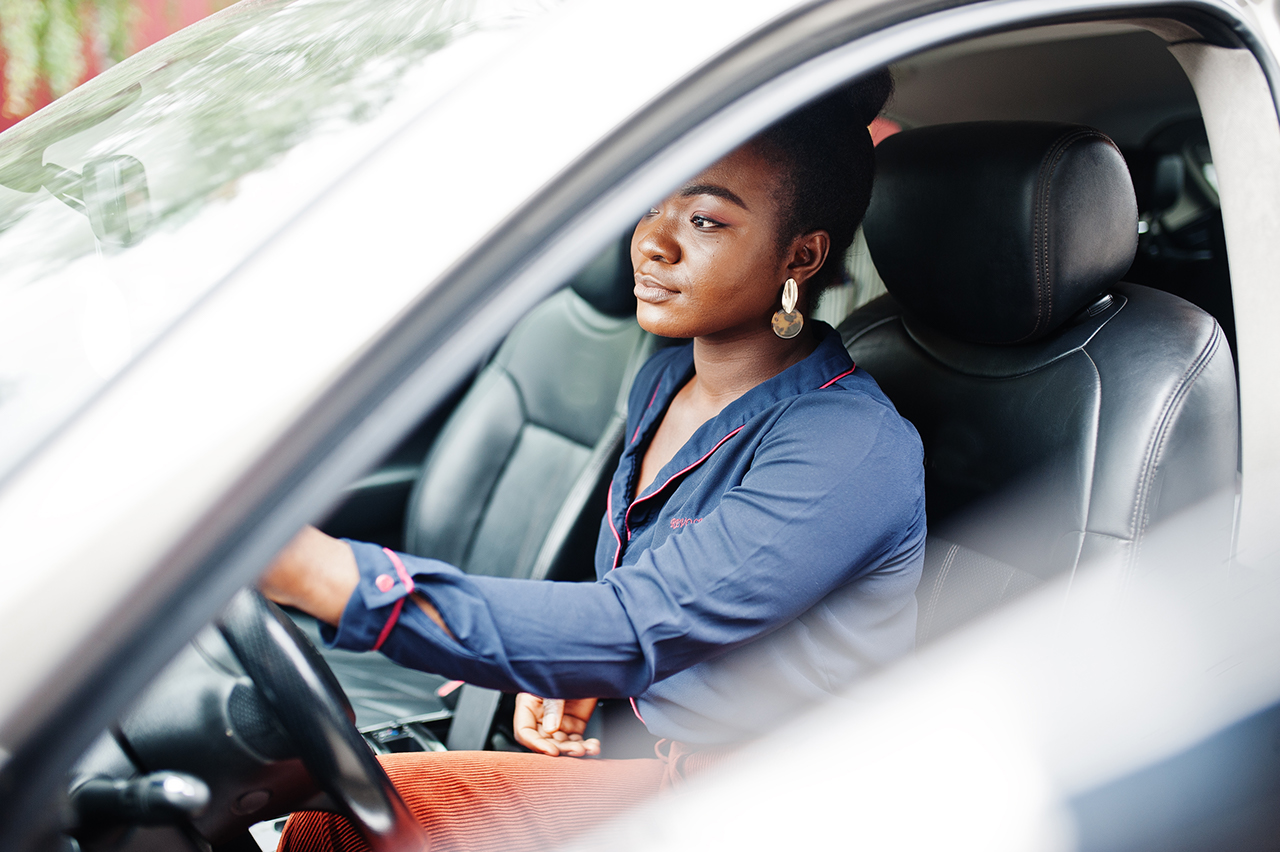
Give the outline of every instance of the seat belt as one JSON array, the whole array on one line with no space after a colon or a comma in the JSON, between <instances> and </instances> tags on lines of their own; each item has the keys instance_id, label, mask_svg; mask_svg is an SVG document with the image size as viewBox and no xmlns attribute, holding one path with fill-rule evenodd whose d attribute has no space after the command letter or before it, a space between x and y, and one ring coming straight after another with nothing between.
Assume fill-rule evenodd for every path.
<instances>
[{"instance_id":1,"label":"seat belt","mask_svg":"<svg viewBox=\"0 0 1280 852\"><path fill-rule=\"evenodd\" d=\"M529 579L544 580L560 560L576 524L602 481L617 463L625 433L627 402L635 375L656 349L657 337L642 331L626 367L615 404L614 411L592 450L587 462L572 486L549 528L529 575ZM459 690L459 697L446 741L447 750L483 750L488 742L502 695L500 691L464 683Z\"/></svg>"},{"instance_id":2,"label":"seat belt","mask_svg":"<svg viewBox=\"0 0 1280 852\"><path fill-rule=\"evenodd\" d=\"M499 704L502 698L503 692L464 683L459 691L459 695L445 744L446 750L483 750L488 741Z\"/></svg>"}]
</instances>

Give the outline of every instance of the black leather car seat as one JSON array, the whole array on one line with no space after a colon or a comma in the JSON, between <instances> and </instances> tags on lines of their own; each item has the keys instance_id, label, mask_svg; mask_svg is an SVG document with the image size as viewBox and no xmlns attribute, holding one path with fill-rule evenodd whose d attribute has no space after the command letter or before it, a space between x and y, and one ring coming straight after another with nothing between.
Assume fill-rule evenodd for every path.
<instances>
[{"instance_id":1,"label":"black leather car seat","mask_svg":"<svg viewBox=\"0 0 1280 852\"><path fill-rule=\"evenodd\" d=\"M635 321L634 283L627 245L613 246L519 323L484 368L431 447L410 498L405 523L406 551L447 561L470 573L507 577L573 579L593 576L593 553L603 499L589 520L589 541L574 540L569 529L560 529L551 552L545 552L549 534L584 474L595 488L612 473L619 447L601 446L601 437L620 432L626 387L649 351L647 337ZM591 502L591 494L579 495L568 510L575 520Z\"/></svg>"},{"instance_id":2,"label":"black leather car seat","mask_svg":"<svg viewBox=\"0 0 1280 852\"><path fill-rule=\"evenodd\" d=\"M612 245L516 326L443 422L418 470L407 504L402 538L384 543L422 555L445 559L471 572L512 577L571 579L592 578L594 550L608 482L621 449L627 391L635 372L652 351L655 340L636 325L629 234ZM450 748L485 748L501 694L467 685L453 692L442 676L406 669L381 656L325 648L323 654L354 703L361 726L380 727L375 741L416 739L407 720L430 720L434 726L452 716L447 741ZM296 620L320 643L315 620L299 615ZM363 530L326 526L328 532L362 538ZM346 520L378 514L376 505L352 512Z\"/></svg>"},{"instance_id":3,"label":"black leather car seat","mask_svg":"<svg viewBox=\"0 0 1280 852\"><path fill-rule=\"evenodd\" d=\"M1130 178L1118 148L1098 131L1079 126L1020 122L937 126L902 132L877 147L878 176L864 227L871 255L890 293L853 313L840 327L847 347L918 430L924 443L930 535L921 587L918 639L927 640L1023 589L1097 559L1109 558L1121 574L1160 567L1144 546L1154 525L1199 504L1193 559L1222 562L1230 550L1238 461L1238 419L1234 367L1221 327L1204 311L1167 293L1119 281L1135 255L1137 212Z\"/></svg>"},{"instance_id":4,"label":"black leather car seat","mask_svg":"<svg viewBox=\"0 0 1280 852\"><path fill-rule=\"evenodd\" d=\"M634 280L627 237L608 249L516 326L448 419L425 459L406 511L404 542L409 553L441 559L474 574L535 579L582 579L594 577L594 551L608 483L620 455L627 393L635 373L653 349L654 339L642 331L635 320ZM501 694L470 685L462 687L447 742L450 749L485 748Z\"/></svg>"}]
</instances>

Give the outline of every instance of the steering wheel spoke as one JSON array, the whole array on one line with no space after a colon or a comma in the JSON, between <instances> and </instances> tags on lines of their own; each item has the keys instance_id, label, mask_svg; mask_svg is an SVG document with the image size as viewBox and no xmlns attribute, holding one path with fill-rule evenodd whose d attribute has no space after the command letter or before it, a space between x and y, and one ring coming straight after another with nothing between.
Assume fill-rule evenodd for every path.
<instances>
[{"instance_id":1,"label":"steering wheel spoke","mask_svg":"<svg viewBox=\"0 0 1280 852\"><path fill-rule=\"evenodd\" d=\"M426 836L372 752L354 726L355 713L329 667L302 631L276 606L255 590L245 589L233 598L222 618L220 630L243 667L290 736L307 771L376 852L426 849Z\"/></svg>"}]
</instances>

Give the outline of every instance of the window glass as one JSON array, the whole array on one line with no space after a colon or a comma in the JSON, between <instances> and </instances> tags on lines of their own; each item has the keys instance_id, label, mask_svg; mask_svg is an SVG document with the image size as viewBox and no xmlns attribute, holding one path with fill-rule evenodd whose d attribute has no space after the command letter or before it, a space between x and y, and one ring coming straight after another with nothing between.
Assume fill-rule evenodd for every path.
<instances>
[{"instance_id":1,"label":"window glass","mask_svg":"<svg viewBox=\"0 0 1280 852\"><path fill-rule=\"evenodd\" d=\"M245 258L378 143L516 37L523 25L554 5L550 0L388 0L352 3L347 0L247 0L127 60L0 136L0 477L4 474Z\"/></svg>"}]
</instances>

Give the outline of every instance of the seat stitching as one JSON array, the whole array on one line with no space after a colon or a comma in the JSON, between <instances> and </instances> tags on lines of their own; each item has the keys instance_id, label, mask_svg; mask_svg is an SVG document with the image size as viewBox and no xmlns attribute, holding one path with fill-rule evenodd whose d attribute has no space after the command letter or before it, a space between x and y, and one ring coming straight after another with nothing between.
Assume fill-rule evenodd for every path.
<instances>
[{"instance_id":1,"label":"seat stitching","mask_svg":"<svg viewBox=\"0 0 1280 852\"><path fill-rule=\"evenodd\" d=\"M1097 412L1093 425L1095 430L1093 459L1093 463L1090 470L1089 487L1087 498L1082 520L1083 527L1072 563L1067 583L1068 594L1075 579L1084 545L1084 535L1089 525L1094 487L1096 483L1098 459L1097 434L1100 430L1100 422L1102 407L1103 384L1098 366L1086 348L1082 347L1080 351L1093 371L1096 381L1096 392L1098 396Z\"/></svg>"},{"instance_id":2,"label":"seat stitching","mask_svg":"<svg viewBox=\"0 0 1280 852\"><path fill-rule=\"evenodd\" d=\"M1172 424L1174 411L1179 408L1200 375L1219 348L1223 333L1215 320L1213 334L1187 369L1166 399L1161 410L1157 428L1149 439L1141 470L1142 474L1135 497L1130 524L1133 537L1133 545L1126 568L1126 575L1136 567L1147 523L1139 523L1148 510L1147 503L1162 453Z\"/></svg>"},{"instance_id":3,"label":"seat stitching","mask_svg":"<svg viewBox=\"0 0 1280 852\"><path fill-rule=\"evenodd\" d=\"M888 323L901 320L901 314L896 314L881 319L860 330L856 333L846 340L842 338L842 343L847 348L856 342L862 337L877 328Z\"/></svg>"},{"instance_id":4,"label":"seat stitching","mask_svg":"<svg viewBox=\"0 0 1280 852\"><path fill-rule=\"evenodd\" d=\"M953 543L949 548L931 594L925 615L925 624L930 624L933 618L933 614L936 610L938 600L947 575L959 550L959 545Z\"/></svg>"},{"instance_id":5,"label":"seat stitching","mask_svg":"<svg viewBox=\"0 0 1280 852\"><path fill-rule=\"evenodd\" d=\"M1036 321L1032 330L1020 340L1030 339L1051 320L1052 309L1049 254L1049 200L1052 177L1058 165L1072 145L1083 139L1098 138L1109 141L1103 134L1093 130L1074 130L1056 141L1043 157L1037 178L1036 201L1033 213L1033 234L1037 303Z\"/></svg>"},{"instance_id":6,"label":"seat stitching","mask_svg":"<svg viewBox=\"0 0 1280 852\"><path fill-rule=\"evenodd\" d=\"M1011 568L1007 573L1006 579L1000 593L999 600L1002 602L1006 600L1009 587L1016 575L1016 569Z\"/></svg>"},{"instance_id":7,"label":"seat stitching","mask_svg":"<svg viewBox=\"0 0 1280 852\"><path fill-rule=\"evenodd\" d=\"M1048 219L1043 208L1048 205L1042 202L1042 196L1047 195L1045 174L1050 158L1057 151L1056 144L1043 155L1038 171L1033 212L1033 253L1037 300L1037 310L1036 323L1029 334L1034 334L1039 327L1040 317L1040 304L1043 299L1043 279L1047 275L1048 257L1047 240L1044 235L1047 231L1047 223L1042 224L1042 217Z\"/></svg>"},{"instance_id":8,"label":"seat stitching","mask_svg":"<svg viewBox=\"0 0 1280 852\"><path fill-rule=\"evenodd\" d=\"M1221 333L1215 321L1214 332L1200 352L1187 368L1163 403L1157 427L1149 438L1147 451L1144 455L1143 479L1139 484L1139 492L1131 516L1131 528L1136 541L1139 531L1139 501L1145 499L1154 478L1154 469L1158 464L1171 420L1171 414L1184 397L1218 348L1218 339Z\"/></svg>"},{"instance_id":9,"label":"seat stitching","mask_svg":"<svg viewBox=\"0 0 1280 852\"><path fill-rule=\"evenodd\" d=\"M1132 538L1128 536L1122 536L1085 529L1083 530L1074 530L1070 532L1078 532L1084 535L1093 537L1110 539L1118 542L1127 543L1132 543Z\"/></svg>"}]
</instances>

